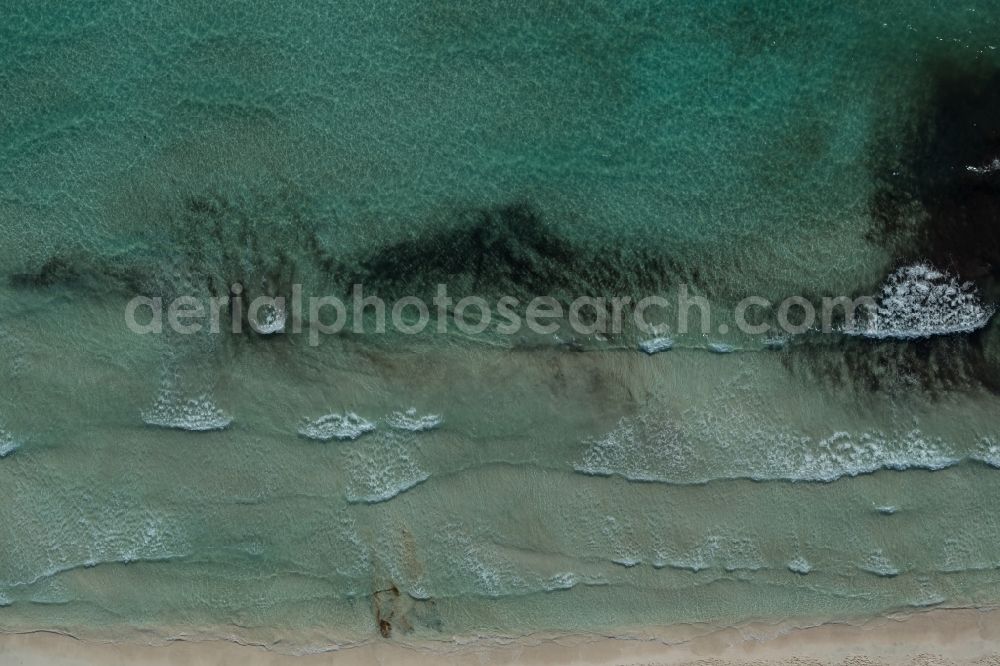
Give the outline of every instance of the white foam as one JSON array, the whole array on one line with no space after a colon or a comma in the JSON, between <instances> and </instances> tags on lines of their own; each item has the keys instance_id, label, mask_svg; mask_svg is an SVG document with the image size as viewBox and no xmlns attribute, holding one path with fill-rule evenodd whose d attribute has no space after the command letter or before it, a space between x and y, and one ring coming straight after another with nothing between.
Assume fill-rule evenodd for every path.
<instances>
[{"instance_id":1,"label":"white foam","mask_svg":"<svg viewBox=\"0 0 1000 666\"><path fill-rule=\"evenodd\" d=\"M396 429L412 432L420 432L438 428L443 422L443 416L435 414L418 415L416 408L411 408L403 412L396 411L386 418L386 422L392 427Z\"/></svg>"},{"instance_id":2,"label":"white foam","mask_svg":"<svg viewBox=\"0 0 1000 666\"><path fill-rule=\"evenodd\" d=\"M812 570L812 565L803 557L800 555L794 558L787 563L787 568L791 571L798 574L803 575L809 574Z\"/></svg>"},{"instance_id":3,"label":"white foam","mask_svg":"<svg viewBox=\"0 0 1000 666\"><path fill-rule=\"evenodd\" d=\"M427 600L431 598L430 594L422 585L414 585L408 589L407 592L413 599L421 601Z\"/></svg>"},{"instance_id":4,"label":"white foam","mask_svg":"<svg viewBox=\"0 0 1000 666\"><path fill-rule=\"evenodd\" d=\"M765 348L769 350L782 350L788 345L788 338L783 336L766 337L762 342Z\"/></svg>"},{"instance_id":5,"label":"white foam","mask_svg":"<svg viewBox=\"0 0 1000 666\"><path fill-rule=\"evenodd\" d=\"M474 540L457 525L445 525L440 538L445 547L444 554L457 578L465 583L462 591L467 593L467 586L471 586L477 593L490 597L506 596L519 591L529 591L526 582L517 572L517 567L512 565L497 549L495 545Z\"/></svg>"},{"instance_id":6,"label":"white foam","mask_svg":"<svg viewBox=\"0 0 1000 666\"><path fill-rule=\"evenodd\" d=\"M866 312L856 313L855 321L849 322L842 330L845 334L878 339L912 339L974 331L986 325L995 311L995 307L983 305L973 284L968 282L960 284L956 278L927 264L918 263L897 270L887 278L874 308L869 307Z\"/></svg>"},{"instance_id":7,"label":"white foam","mask_svg":"<svg viewBox=\"0 0 1000 666\"><path fill-rule=\"evenodd\" d=\"M693 451L679 430L670 423L652 418L637 417L632 419L624 418L619 422L618 427L603 437L587 442L591 445L585 452L581 461L573 468L582 473L599 476L619 475L635 481L660 481L669 480L664 476L680 473L681 469L667 470L675 465L682 467L693 455Z\"/></svg>"},{"instance_id":8,"label":"white foam","mask_svg":"<svg viewBox=\"0 0 1000 666\"><path fill-rule=\"evenodd\" d=\"M710 352L721 354L726 354L731 353L736 350L733 346L725 343L717 342L713 342L706 345Z\"/></svg>"},{"instance_id":9,"label":"white foam","mask_svg":"<svg viewBox=\"0 0 1000 666\"><path fill-rule=\"evenodd\" d=\"M994 158L990 163L982 167L972 166L966 166L966 170L970 172L985 175L995 172L1000 171L1000 158Z\"/></svg>"},{"instance_id":10,"label":"white foam","mask_svg":"<svg viewBox=\"0 0 1000 666\"><path fill-rule=\"evenodd\" d=\"M877 549L869 555L866 561L861 567L863 570L881 577L893 577L898 575L900 571L885 555L881 549Z\"/></svg>"},{"instance_id":11,"label":"white foam","mask_svg":"<svg viewBox=\"0 0 1000 666\"><path fill-rule=\"evenodd\" d=\"M286 324L286 313L283 307L279 308L272 305L268 304L258 309L256 318L248 320L254 331L262 335L271 335L283 332Z\"/></svg>"},{"instance_id":12,"label":"white foam","mask_svg":"<svg viewBox=\"0 0 1000 666\"><path fill-rule=\"evenodd\" d=\"M44 588L59 574L81 568L90 568L106 563L127 563L137 561L166 561L190 555L191 547L180 521L169 514L143 508L135 500L96 501L87 514L71 521L59 521L41 526L20 540L16 569L11 573L13 580L2 582L6 586L29 586L42 582Z\"/></svg>"},{"instance_id":13,"label":"white foam","mask_svg":"<svg viewBox=\"0 0 1000 666\"><path fill-rule=\"evenodd\" d=\"M351 477L346 490L346 498L353 503L376 503L389 500L430 478L430 474L422 469L416 458L416 452L413 448L409 439L391 432L381 432L377 437L368 440L364 446L351 451L349 471Z\"/></svg>"},{"instance_id":14,"label":"white foam","mask_svg":"<svg viewBox=\"0 0 1000 666\"><path fill-rule=\"evenodd\" d=\"M0 428L0 458L8 457L21 447L21 442L15 439L12 434Z\"/></svg>"},{"instance_id":15,"label":"white foam","mask_svg":"<svg viewBox=\"0 0 1000 666\"><path fill-rule=\"evenodd\" d=\"M192 431L209 431L226 429L232 422L232 418L219 409L207 394L185 399L175 389L163 388L150 408L141 412L142 419L146 424L159 427Z\"/></svg>"},{"instance_id":16,"label":"white foam","mask_svg":"<svg viewBox=\"0 0 1000 666\"><path fill-rule=\"evenodd\" d=\"M754 431L735 433L729 438L716 437L714 446L693 447L685 433L675 424L663 417L646 414L622 419L616 428L604 436L586 441L587 447L574 469L581 473L599 476L617 475L633 481L656 481L670 483L702 483L718 479L746 478L760 481L775 480L830 482L842 477L870 473L883 469L904 470L914 468L938 470L958 464L964 457L940 439L926 437L918 430L902 433L863 432L859 434L837 431L822 439L775 430L758 433ZM980 458L994 459L983 453Z\"/></svg>"},{"instance_id":17,"label":"white foam","mask_svg":"<svg viewBox=\"0 0 1000 666\"><path fill-rule=\"evenodd\" d=\"M340 440L354 440L369 432L374 431L376 427L374 423L363 418L353 412L347 412L343 414L334 413L328 414L312 421L305 421L298 430L299 434L307 438L321 441Z\"/></svg>"},{"instance_id":18,"label":"white foam","mask_svg":"<svg viewBox=\"0 0 1000 666\"><path fill-rule=\"evenodd\" d=\"M990 438L983 438L970 458L996 468L1000 468L1000 443Z\"/></svg>"},{"instance_id":19,"label":"white foam","mask_svg":"<svg viewBox=\"0 0 1000 666\"><path fill-rule=\"evenodd\" d=\"M554 591L571 589L577 585L579 580L576 574L572 572L561 572L552 576L544 582L543 589L546 591Z\"/></svg>"},{"instance_id":20,"label":"white foam","mask_svg":"<svg viewBox=\"0 0 1000 666\"><path fill-rule=\"evenodd\" d=\"M360 490L356 485L347 491L346 496L349 502L372 504L387 501L418 485L430 477L428 473L414 470L412 473L406 474L406 478L392 482L386 481L384 477L374 478L362 483Z\"/></svg>"},{"instance_id":21,"label":"white foam","mask_svg":"<svg viewBox=\"0 0 1000 666\"><path fill-rule=\"evenodd\" d=\"M675 342L670 337L659 336L647 340L641 341L638 346L640 350L650 355L669 350L673 348Z\"/></svg>"},{"instance_id":22,"label":"white foam","mask_svg":"<svg viewBox=\"0 0 1000 666\"><path fill-rule=\"evenodd\" d=\"M761 479L780 477L798 480L832 481L844 476L855 476L885 469L903 470L914 468L937 470L946 468L959 463L962 458L940 439L925 438L917 429L900 435L888 435L878 432L867 432L857 435L846 432L837 432L815 443L809 437L802 440L803 446L788 451L789 459L786 465L779 465L753 477Z\"/></svg>"}]
</instances>

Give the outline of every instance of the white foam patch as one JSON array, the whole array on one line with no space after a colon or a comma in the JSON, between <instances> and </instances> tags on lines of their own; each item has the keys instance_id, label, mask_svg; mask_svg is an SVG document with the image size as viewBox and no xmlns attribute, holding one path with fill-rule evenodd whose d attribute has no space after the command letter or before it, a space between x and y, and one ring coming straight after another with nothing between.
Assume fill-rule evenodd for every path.
<instances>
[{"instance_id":1,"label":"white foam patch","mask_svg":"<svg viewBox=\"0 0 1000 666\"><path fill-rule=\"evenodd\" d=\"M12 434L0 428L0 458L8 457L21 447L21 442L15 438Z\"/></svg>"},{"instance_id":2,"label":"white foam patch","mask_svg":"<svg viewBox=\"0 0 1000 666\"><path fill-rule=\"evenodd\" d=\"M821 439L779 431L760 433L748 431L737 441L726 441L721 438L694 448L679 427L666 418L644 415L621 420L616 428L604 436L584 442L588 446L574 469L581 473L599 476L617 475L633 481L656 481L670 483L702 483L717 479L733 479L809 481L829 482L845 476L855 476L885 469L903 470L914 468L934 470L943 469L959 463L963 457L941 439L926 437L918 430L902 433L865 432L858 434L840 431Z\"/></svg>"},{"instance_id":3,"label":"white foam patch","mask_svg":"<svg viewBox=\"0 0 1000 666\"><path fill-rule=\"evenodd\" d=\"M868 557L861 567L863 570L881 577L893 577L898 575L900 571L888 558L881 549L875 549Z\"/></svg>"},{"instance_id":4,"label":"white foam patch","mask_svg":"<svg viewBox=\"0 0 1000 666\"><path fill-rule=\"evenodd\" d=\"M403 412L397 411L386 417L386 421L392 428L412 432L420 432L435 429L441 426L443 422L443 416L436 414L419 415L414 407Z\"/></svg>"},{"instance_id":5,"label":"white foam patch","mask_svg":"<svg viewBox=\"0 0 1000 666\"><path fill-rule=\"evenodd\" d=\"M811 442L797 452L792 466L788 468L790 478L826 481L831 481L844 476L854 476L884 469L905 470L914 468L936 470L947 468L960 462L961 457L940 439L924 437L918 429L899 435L889 435L879 432L865 432L857 436L847 432L836 432L812 446Z\"/></svg>"},{"instance_id":6,"label":"white foam patch","mask_svg":"<svg viewBox=\"0 0 1000 666\"><path fill-rule=\"evenodd\" d=\"M847 324L842 330L845 334L880 339L912 339L974 331L986 325L995 311L995 307L983 305L973 284L969 282L961 283L953 276L935 269L927 264L919 263L896 270L886 281L874 308L868 308L866 313L859 308L854 321Z\"/></svg>"},{"instance_id":7,"label":"white foam patch","mask_svg":"<svg viewBox=\"0 0 1000 666\"><path fill-rule=\"evenodd\" d=\"M797 556L787 563L787 568L791 571L798 574L803 575L809 574L813 568L811 564L802 556Z\"/></svg>"},{"instance_id":8,"label":"white foam patch","mask_svg":"<svg viewBox=\"0 0 1000 666\"><path fill-rule=\"evenodd\" d=\"M578 576L572 572L561 572L553 575L544 582L543 587L544 591L554 591L571 589L577 585L579 581Z\"/></svg>"},{"instance_id":9,"label":"white foam patch","mask_svg":"<svg viewBox=\"0 0 1000 666\"><path fill-rule=\"evenodd\" d=\"M307 438L321 441L340 440L354 440L376 429L376 425L353 412L347 412L343 414L331 413L311 421L307 420L298 428L298 433Z\"/></svg>"},{"instance_id":10,"label":"white foam patch","mask_svg":"<svg viewBox=\"0 0 1000 666\"><path fill-rule=\"evenodd\" d=\"M417 460L417 453L410 438L388 431L384 431L366 441L365 445L351 451L349 466L350 479L346 492L347 501L354 503L376 503L389 500L421 483L429 478L430 474L423 470Z\"/></svg>"},{"instance_id":11,"label":"white foam patch","mask_svg":"<svg viewBox=\"0 0 1000 666\"><path fill-rule=\"evenodd\" d=\"M788 338L783 336L766 337L762 341L764 348L770 350L781 350L787 347L788 343Z\"/></svg>"},{"instance_id":12,"label":"white foam patch","mask_svg":"<svg viewBox=\"0 0 1000 666\"><path fill-rule=\"evenodd\" d=\"M109 530L105 538L109 541L107 547L94 555L97 561L107 560L125 563L141 560L162 560L171 559L187 551L186 545L180 552L177 547L186 540L178 537L182 530L174 522L155 512L144 512L144 515L114 525L115 529Z\"/></svg>"},{"instance_id":13,"label":"white foam patch","mask_svg":"<svg viewBox=\"0 0 1000 666\"><path fill-rule=\"evenodd\" d=\"M456 525L448 525L443 529L442 540L446 547L444 553L461 587L454 592L466 592L470 590L475 593L490 597L506 596L518 591L528 591L529 587L525 580L517 573L517 568L500 555L494 545L476 542Z\"/></svg>"},{"instance_id":14,"label":"white foam patch","mask_svg":"<svg viewBox=\"0 0 1000 666\"><path fill-rule=\"evenodd\" d=\"M163 388L150 408L141 412L142 420L148 425L190 431L209 431L226 429L232 422L232 418L223 412L207 394L186 398L174 389Z\"/></svg>"},{"instance_id":15,"label":"white foam patch","mask_svg":"<svg viewBox=\"0 0 1000 666\"><path fill-rule=\"evenodd\" d=\"M280 308L273 304L266 303L257 310L256 317L248 320L253 330L262 335L271 335L283 332L286 324L286 313L283 307Z\"/></svg>"},{"instance_id":16,"label":"white foam patch","mask_svg":"<svg viewBox=\"0 0 1000 666\"><path fill-rule=\"evenodd\" d=\"M996 468L1000 468L1000 442L988 437L981 440L976 450L971 457L976 460Z\"/></svg>"},{"instance_id":17,"label":"white foam patch","mask_svg":"<svg viewBox=\"0 0 1000 666\"><path fill-rule=\"evenodd\" d=\"M18 559L19 565L14 573L14 580L4 581L6 585L31 585L54 578L60 573L107 563L128 563L138 561L165 561L190 555L191 547L180 521L158 511L142 508L131 502L116 500L103 504L93 515L82 515L72 520L64 519L47 524L43 531L36 530L18 542L23 553Z\"/></svg>"},{"instance_id":18,"label":"white foam patch","mask_svg":"<svg viewBox=\"0 0 1000 666\"><path fill-rule=\"evenodd\" d=\"M966 166L966 171L974 173L984 175L1000 171L1000 158L994 158L990 163L984 166L976 167L978 166Z\"/></svg>"},{"instance_id":19,"label":"white foam patch","mask_svg":"<svg viewBox=\"0 0 1000 666\"><path fill-rule=\"evenodd\" d=\"M590 441L581 461L574 467L577 471L587 474L602 476L619 475L631 480L642 481L664 481L674 474L684 475L686 463L693 458L693 451L679 430L669 422L645 417L623 418L616 429L601 438Z\"/></svg>"},{"instance_id":20,"label":"white foam patch","mask_svg":"<svg viewBox=\"0 0 1000 666\"><path fill-rule=\"evenodd\" d=\"M412 585L406 592L414 599L420 601L428 600L432 597L423 585Z\"/></svg>"},{"instance_id":21,"label":"white foam patch","mask_svg":"<svg viewBox=\"0 0 1000 666\"><path fill-rule=\"evenodd\" d=\"M641 548L638 544L636 538L636 532L631 522L626 518L620 518L610 515L606 515L601 524L601 532L604 542L609 549L610 560L615 564L628 568L634 567L642 562Z\"/></svg>"},{"instance_id":22,"label":"white foam patch","mask_svg":"<svg viewBox=\"0 0 1000 666\"><path fill-rule=\"evenodd\" d=\"M940 570L950 573L966 571L983 571L992 570L1000 566L1000 561L995 558L992 541L980 530L973 526L957 526L959 530L944 539L940 558L942 562Z\"/></svg>"},{"instance_id":23,"label":"white foam patch","mask_svg":"<svg viewBox=\"0 0 1000 666\"><path fill-rule=\"evenodd\" d=\"M640 350L650 355L665 351L671 350L674 345L674 341L670 337L659 336L647 340L641 341L638 346Z\"/></svg>"}]
</instances>

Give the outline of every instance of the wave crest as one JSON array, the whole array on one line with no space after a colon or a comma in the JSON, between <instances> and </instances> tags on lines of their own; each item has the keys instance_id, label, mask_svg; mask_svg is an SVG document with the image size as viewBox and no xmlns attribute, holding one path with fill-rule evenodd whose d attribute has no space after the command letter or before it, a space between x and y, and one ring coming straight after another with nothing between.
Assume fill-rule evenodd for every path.
<instances>
[{"instance_id":1,"label":"wave crest","mask_svg":"<svg viewBox=\"0 0 1000 666\"><path fill-rule=\"evenodd\" d=\"M365 445L351 451L349 466L350 479L346 492L348 502L373 504L389 500L427 480L431 476L418 463L409 438L390 432L383 432L367 441Z\"/></svg>"},{"instance_id":2,"label":"wave crest","mask_svg":"<svg viewBox=\"0 0 1000 666\"><path fill-rule=\"evenodd\" d=\"M647 415L622 419L617 427L606 435L588 441L581 460L573 466L578 473L599 476L620 476L629 480L685 484L698 484L720 479L738 479L830 482L845 476L855 476L885 469L943 469L959 463L964 457L941 439L924 436L918 429L900 433L864 432L857 434L839 431L821 439L785 432L771 432L762 437L750 433L738 443L730 442L694 447L677 425L666 419Z\"/></svg>"},{"instance_id":3,"label":"wave crest","mask_svg":"<svg viewBox=\"0 0 1000 666\"><path fill-rule=\"evenodd\" d=\"M941 335L972 332L986 325L996 310L993 306L983 306L975 287L971 282L959 283L958 279L923 262L898 269L887 278L876 304L861 321L852 322L841 330L844 334L877 339L913 339Z\"/></svg>"},{"instance_id":4,"label":"wave crest","mask_svg":"<svg viewBox=\"0 0 1000 666\"><path fill-rule=\"evenodd\" d=\"M376 427L374 423L363 418L353 412L347 412L343 414L334 413L328 414L311 421L307 420L298 428L298 433L304 437L320 441L341 440L354 440L369 432L374 431Z\"/></svg>"},{"instance_id":5,"label":"wave crest","mask_svg":"<svg viewBox=\"0 0 1000 666\"><path fill-rule=\"evenodd\" d=\"M386 417L386 421L392 428L412 432L421 432L434 429L440 426L443 422L443 417L438 414L434 414L418 415L416 408L410 408L403 412L397 411Z\"/></svg>"},{"instance_id":6,"label":"wave crest","mask_svg":"<svg viewBox=\"0 0 1000 666\"><path fill-rule=\"evenodd\" d=\"M5 458L11 455L21 447L21 442L15 438L12 434L1 428L0 429L0 459Z\"/></svg>"},{"instance_id":7,"label":"wave crest","mask_svg":"<svg viewBox=\"0 0 1000 666\"><path fill-rule=\"evenodd\" d=\"M165 428L192 431L209 431L226 429L232 422L232 418L223 412L206 393L192 398L185 398L175 390L167 388L161 391L150 408L141 412L142 420L148 425Z\"/></svg>"}]
</instances>

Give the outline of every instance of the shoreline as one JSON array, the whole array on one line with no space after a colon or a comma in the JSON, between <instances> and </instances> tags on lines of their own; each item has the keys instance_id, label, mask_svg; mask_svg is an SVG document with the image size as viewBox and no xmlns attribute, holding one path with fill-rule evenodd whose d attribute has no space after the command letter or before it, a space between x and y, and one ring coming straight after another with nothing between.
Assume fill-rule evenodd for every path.
<instances>
[{"instance_id":1,"label":"shoreline","mask_svg":"<svg viewBox=\"0 0 1000 666\"><path fill-rule=\"evenodd\" d=\"M789 622L773 623L753 622L727 628L712 628L702 625L683 625L628 631L614 637L595 634L534 635L513 639L487 638L455 638L445 641L378 641L296 656L235 639L177 637L156 645L137 642L96 642L53 631L42 630L23 633L0 633L0 663L28 666L111 666L141 664L193 666L223 664L254 666L401 664L418 666L444 664L588 664L598 666L655 666L800 665L848 664L858 666L873 664L1000 664L1000 609L941 608L904 614L892 614L860 622L832 621L815 624Z\"/></svg>"}]
</instances>

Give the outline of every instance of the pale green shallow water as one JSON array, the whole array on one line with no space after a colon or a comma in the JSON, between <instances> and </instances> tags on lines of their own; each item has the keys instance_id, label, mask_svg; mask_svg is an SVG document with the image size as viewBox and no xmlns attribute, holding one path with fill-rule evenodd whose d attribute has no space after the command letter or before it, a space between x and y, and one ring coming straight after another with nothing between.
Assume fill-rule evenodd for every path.
<instances>
[{"instance_id":1,"label":"pale green shallow water","mask_svg":"<svg viewBox=\"0 0 1000 666\"><path fill-rule=\"evenodd\" d=\"M898 265L925 259L974 280L987 302L999 297L995 225L954 226L955 243L938 252L943 208L929 194L888 223L878 194L927 175L921 140L942 99L987 108L1000 59L1000 11L986 3L930 9L917 3L664 3L467 6L440 3L255 9L240 4L164 3L137 10L122 2L48 11L29 2L3 8L0 37L0 445L17 448L0 460L0 629L59 629L100 638L198 632L271 642L289 650L377 637L379 612L399 635L429 638L763 619L860 617L939 604L989 606L1000 602L1000 371L996 322L973 335L880 344L809 333L775 352L740 334L677 336L678 349L651 357L636 351L634 331L610 341L448 335L331 337L314 349L301 337L134 335L124 326L124 304L134 294L222 293L238 280L252 293L282 293L294 281L317 293L341 293L355 279L389 294L418 293L445 279L460 292L672 294L681 281L712 299L725 323L739 297L873 293ZM156 399L173 408L199 396L233 420L225 431L196 432L150 425ZM297 434L304 419L352 410L377 426L355 441L322 443ZM932 146L977 145L945 165L959 174L1000 154L1000 131L972 140L965 125ZM440 427L422 433L392 429L391 414L410 408L444 417ZM969 220L990 207L995 187L986 179ZM711 340L734 345L736 354L708 354Z\"/></svg>"}]
</instances>

